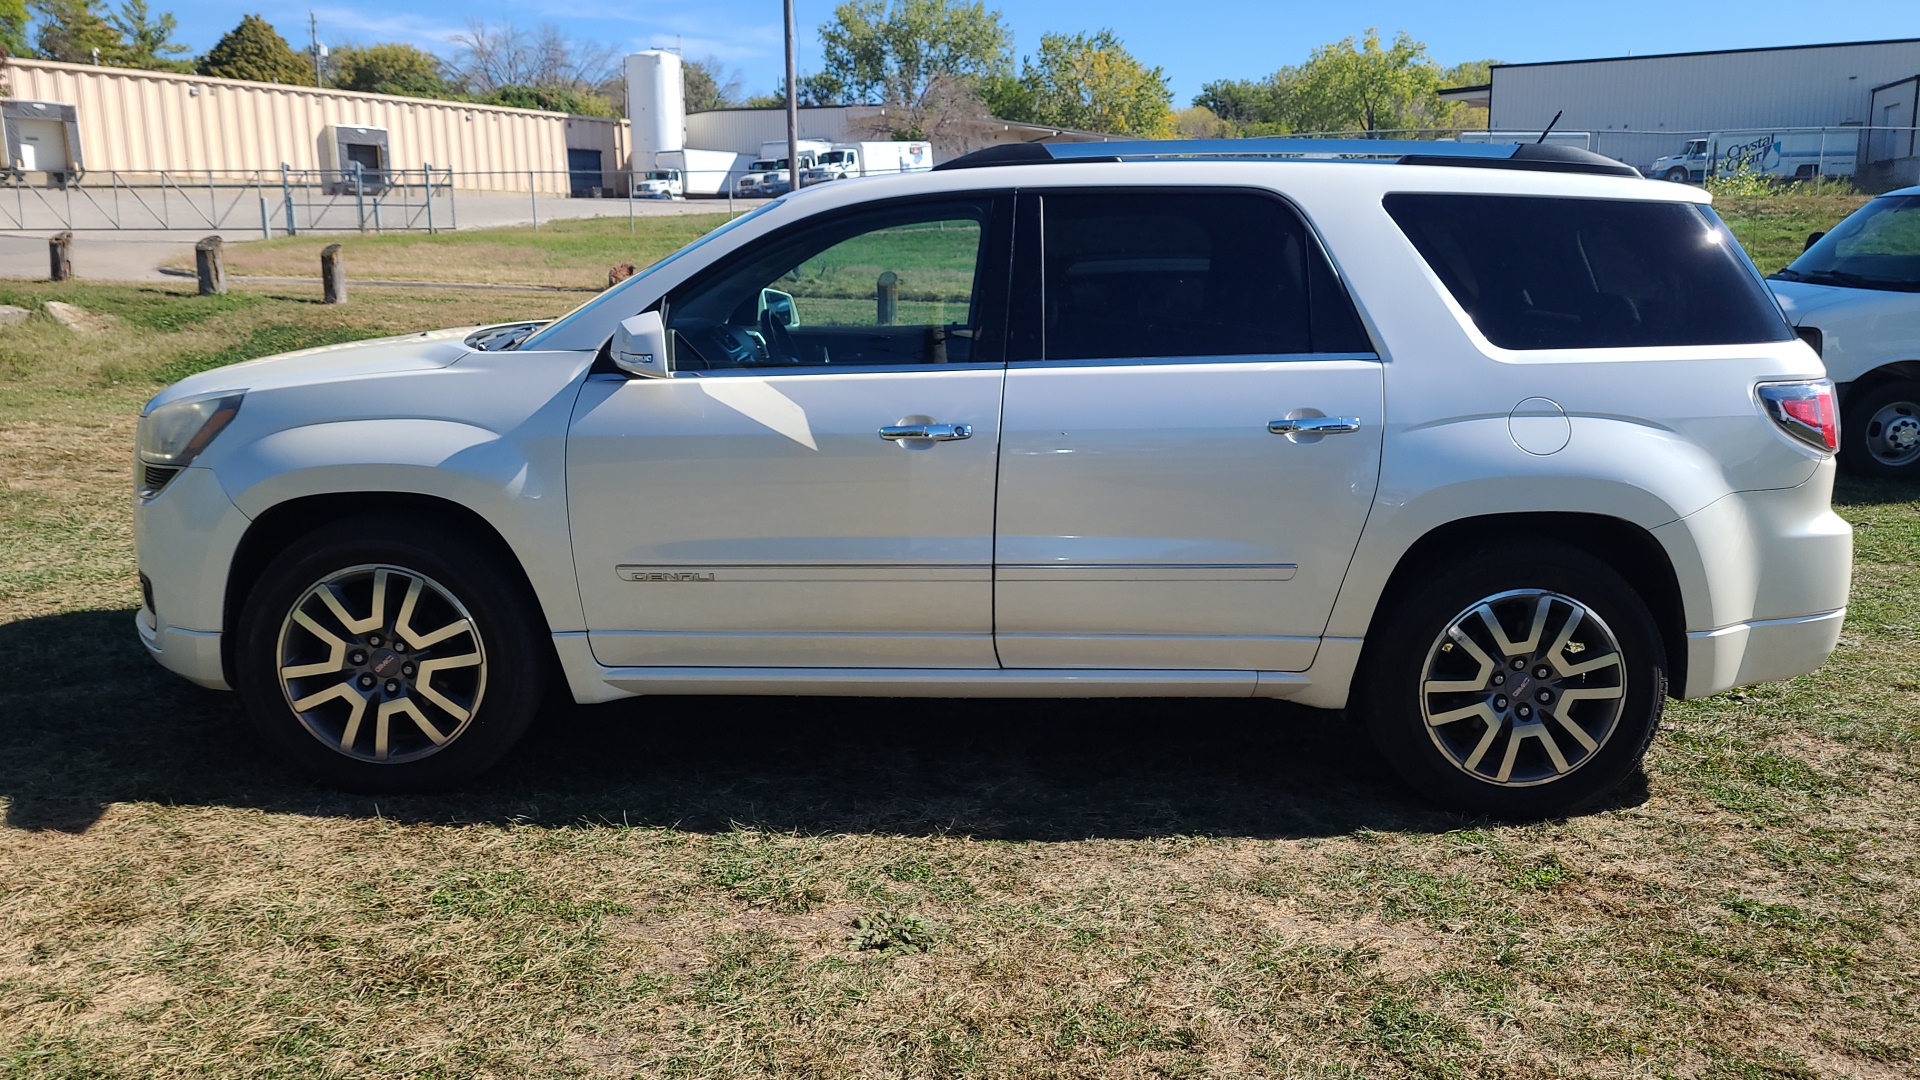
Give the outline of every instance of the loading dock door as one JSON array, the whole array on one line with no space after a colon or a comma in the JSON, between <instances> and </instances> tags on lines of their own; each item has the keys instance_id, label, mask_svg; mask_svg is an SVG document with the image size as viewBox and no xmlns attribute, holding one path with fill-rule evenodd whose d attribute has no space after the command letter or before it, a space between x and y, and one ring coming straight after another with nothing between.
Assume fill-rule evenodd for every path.
<instances>
[{"instance_id":1,"label":"loading dock door","mask_svg":"<svg viewBox=\"0 0 1920 1080\"><path fill-rule=\"evenodd\" d=\"M23 119L16 122L18 132L20 167L24 172L45 172L62 173L66 171L68 161L64 123L58 120L46 119Z\"/></svg>"},{"instance_id":2,"label":"loading dock door","mask_svg":"<svg viewBox=\"0 0 1920 1080\"><path fill-rule=\"evenodd\" d=\"M603 187L602 150L569 148L567 154L570 177L570 196L578 198L594 197L594 189Z\"/></svg>"}]
</instances>

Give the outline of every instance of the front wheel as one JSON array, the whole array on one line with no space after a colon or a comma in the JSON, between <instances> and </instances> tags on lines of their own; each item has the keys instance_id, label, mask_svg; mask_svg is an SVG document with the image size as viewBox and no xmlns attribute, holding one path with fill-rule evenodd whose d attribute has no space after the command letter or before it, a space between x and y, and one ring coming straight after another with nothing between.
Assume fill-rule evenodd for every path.
<instances>
[{"instance_id":1,"label":"front wheel","mask_svg":"<svg viewBox=\"0 0 1920 1080\"><path fill-rule=\"evenodd\" d=\"M449 531L373 518L337 522L293 544L268 566L241 610L235 681L248 719L269 745L325 783L358 792L430 791L469 779L495 763L523 734L542 703L548 658L537 630L546 623L494 554Z\"/></svg>"},{"instance_id":2,"label":"front wheel","mask_svg":"<svg viewBox=\"0 0 1920 1080\"><path fill-rule=\"evenodd\" d=\"M1666 655L1650 614L1638 595L1611 567L1581 551L1555 544L1537 543L1484 549L1451 564L1398 599L1369 645L1357 699L1374 742L1398 774L1427 797L1450 809L1513 818L1535 818L1570 813L1606 795L1638 765L1657 726L1666 693Z\"/></svg>"},{"instance_id":3,"label":"front wheel","mask_svg":"<svg viewBox=\"0 0 1920 1080\"><path fill-rule=\"evenodd\" d=\"M1683 167L1673 167L1668 169L1663 178L1671 182L1684 183L1689 182L1689 175L1688 170Z\"/></svg>"},{"instance_id":4,"label":"front wheel","mask_svg":"<svg viewBox=\"0 0 1920 1080\"><path fill-rule=\"evenodd\" d=\"M1901 479L1920 479L1920 381L1896 379L1857 394L1849 401L1842 426L1841 460L1850 470L1862 475Z\"/></svg>"}]
</instances>

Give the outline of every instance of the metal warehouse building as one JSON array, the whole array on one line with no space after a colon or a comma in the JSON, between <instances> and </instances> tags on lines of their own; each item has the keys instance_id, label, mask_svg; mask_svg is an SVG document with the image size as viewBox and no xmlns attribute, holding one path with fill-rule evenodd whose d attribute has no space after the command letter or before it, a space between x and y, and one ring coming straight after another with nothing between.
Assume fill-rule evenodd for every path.
<instances>
[{"instance_id":1,"label":"metal warehouse building","mask_svg":"<svg viewBox=\"0 0 1920 1080\"><path fill-rule=\"evenodd\" d=\"M1861 181L1914 182L1915 75L1920 75L1920 38L1911 39L1621 57L1494 66L1489 85L1446 90L1444 98L1484 104L1489 108L1489 127L1501 131L1541 130L1562 113L1556 130L1593 132L1593 148L1641 168L1658 156L1678 151L1687 139L1716 131L1797 128L1874 128L1862 141Z\"/></svg>"}]
</instances>

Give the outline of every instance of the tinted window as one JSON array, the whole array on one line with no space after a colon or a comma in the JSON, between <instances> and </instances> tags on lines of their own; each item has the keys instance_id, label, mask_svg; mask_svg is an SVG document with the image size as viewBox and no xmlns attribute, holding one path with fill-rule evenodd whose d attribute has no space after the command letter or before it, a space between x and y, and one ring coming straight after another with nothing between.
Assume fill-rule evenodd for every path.
<instances>
[{"instance_id":1,"label":"tinted window","mask_svg":"<svg viewBox=\"0 0 1920 1080\"><path fill-rule=\"evenodd\" d=\"M1788 340L1792 333L1732 237L1703 208L1681 203L1475 195L1398 194L1384 200L1389 213L1486 338L1500 348L1519 350L1755 343Z\"/></svg>"},{"instance_id":2,"label":"tinted window","mask_svg":"<svg viewBox=\"0 0 1920 1080\"><path fill-rule=\"evenodd\" d=\"M1042 356L1050 360L1252 355L1372 351L1349 303L1304 225L1288 207L1271 197L1238 193L1047 194L1042 205Z\"/></svg>"},{"instance_id":3,"label":"tinted window","mask_svg":"<svg viewBox=\"0 0 1920 1080\"><path fill-rule=\"evenodd\" d=\"M968 200L886 207L839 217L781 235L676 292L668 304L667 325L674 334L674 368L685 371L754 367L837 367L968 362L973 356L979 323L976 287L992 200Z\"/></svg>"},{"instance_id":4,"label":"tinted window","mask_svg":"<svg viewBox=\"0 0 1920 1080\"><path fill-rule=\"evenodd\" d=\"M1777 276L1787 279L1846 286L1920 291L1920 196L1883 196L1868 203L1830 231Z\"/></svg>"}]
</instances>

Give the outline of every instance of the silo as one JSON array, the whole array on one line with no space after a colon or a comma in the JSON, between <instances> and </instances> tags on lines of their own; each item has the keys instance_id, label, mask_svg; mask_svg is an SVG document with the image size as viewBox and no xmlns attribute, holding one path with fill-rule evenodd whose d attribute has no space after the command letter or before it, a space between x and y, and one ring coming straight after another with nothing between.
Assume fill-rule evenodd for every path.
<instances>
[{"instance_id":1,"label":"silo","mask_svg":"<svg viewBox=\"0 0 1920 1080\"><path fill-rule=\"evenodd\" d=\"M679 151L685 148L685 114L681 59L677 54L662 50L650 50L628 55L625 60L628 114L631 122L633 169L645 171L654 167L655 155L664 151Z\"/></svg>"}]
</instances>

